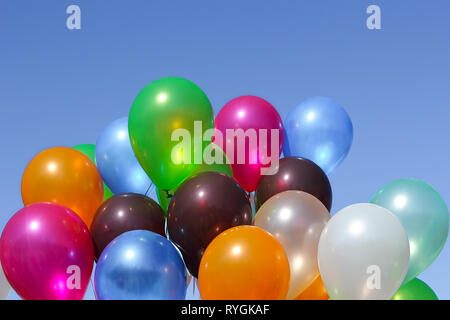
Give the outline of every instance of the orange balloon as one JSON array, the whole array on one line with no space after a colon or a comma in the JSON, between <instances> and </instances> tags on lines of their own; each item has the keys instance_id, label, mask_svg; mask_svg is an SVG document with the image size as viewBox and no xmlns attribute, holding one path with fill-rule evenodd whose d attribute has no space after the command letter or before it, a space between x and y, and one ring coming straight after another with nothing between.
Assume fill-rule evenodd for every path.
<instances>
[{"instance_id":1,"label":"orange balloon","mask_svg":"<svg viewBox=\"0 0 450 320\"><path fill-rule=\"evenodd\" d=\"M103 185L101 177L94 163L86 156L82 153L71 148L61 147L55 147L43 151L33 158L25 170L23 175L21 188L24 205L27 205L39 202L52 202L57 203L71 209L78 214L89 228L97 208L102 204L103 198Z\"/></svg>"},{"instance_id":2,"label":"orange balloon","mask_svg":"<svg viewBox=\"0 0 450 320\"><path fill-rule=\"evenodd\" d=\"M325 287L322 280L321 276L319 275L308 288L303 291L295 300L329 300L329 296L328 295Z\"/></svg>"},{"instance_id":3,"label":"orange balloon","mask_svg":"<svg viewBox=\"0 0 450 320\"><path fill-rule=\"evenodd\" d=\"M218 235L208 246L201 260L198 277L200 294L203 300L276 300L285 299L289 288L290 272L288 258L281 244L274 237L264 230L254 226L239 226L227 230Z\"/></svg>"}]
</instances>

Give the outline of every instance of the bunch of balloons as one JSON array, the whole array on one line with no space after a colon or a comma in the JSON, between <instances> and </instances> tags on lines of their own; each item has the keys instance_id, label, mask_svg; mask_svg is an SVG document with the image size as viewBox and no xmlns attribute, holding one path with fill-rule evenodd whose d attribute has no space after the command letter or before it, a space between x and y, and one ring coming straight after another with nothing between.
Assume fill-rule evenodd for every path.
<instances>
[{"instance_id":1,"label":"bunch of balloons","mask_svg":"<svg viewBox=\"0 0 450 320\"><path fill-rule=\"evenodd\" d=\"M299 300L358 299L438 299L433 290L416 277L437 258L448 236L449 214L442 197L429 184L413 179L400 179L383 186L368 203L355 204L341 210L331 217L332 191L328 176L334 171L349 153L353 137L353 125L345 109L331 99L320 97L308 99L293 109L283 123L276 109L266 100L253 96L242 96L229 101L215 118L209 98L197 85L185 79L170 77L156 80L142 89L133 102L128 116L114 121L102 130L95 145L81 144L74 147L56 147L45 150L36 155L25 169L22 180L22 197L24 205L7 223L0 240L0 258L5 277L0 277L1 299L6 297L10 285L23 299L82 299L94 270L96 299L185 299L187 286L193 276L203 299L295 299Z\"/></svg>"}]
</instances>

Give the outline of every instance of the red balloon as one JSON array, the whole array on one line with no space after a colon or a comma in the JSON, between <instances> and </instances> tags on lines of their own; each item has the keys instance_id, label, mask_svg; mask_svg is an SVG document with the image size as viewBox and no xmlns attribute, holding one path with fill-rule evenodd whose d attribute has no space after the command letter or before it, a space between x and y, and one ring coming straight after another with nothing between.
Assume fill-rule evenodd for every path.
<instances>
[{"instance_id":1,"label":"red balloon","mask_svg":"<svg viewBox=\"0 0 450 320\"><path fill-rule=\"evenodd\" d=\"M0 241L0 259L6 277L13 288L23 299L32 300L79 300L83 298L90 279L94 260L94 248L88 228L78 215L69 209L60 205L52 203L36 203L19 210L9 221L3 231Z\"/></svg>"},{"instance_id":2,"label":"red balloon","mask_svg":"<svg viewBox=\"0 0 450 320\"><path fill-rule=\"evenodd\" d=\"M282 121L277 111L270 103L263 99L255 96L241 96L230 101L220 111L215 121L215 128L220 132L223 139L219 139L217 131L214 138L215 143L221 145L231 162L234 177L241 185L246 190L250 192L255 190L258 182L261 176L261 169L269 167L269 164L275 162L271 158L278 160L283 148L284 138L284 130ZM237 134L247 133L245 140L240 139ZM226 131L232 129L234 130L234 136L230 136ZM238 160L245 156L245 163ZM239 148L239 141L244 142L240 145L244 148ZM275 143L272 149L272 136ZM235 129L242 129L240 133Z\"/></svg>"}]
</instances>

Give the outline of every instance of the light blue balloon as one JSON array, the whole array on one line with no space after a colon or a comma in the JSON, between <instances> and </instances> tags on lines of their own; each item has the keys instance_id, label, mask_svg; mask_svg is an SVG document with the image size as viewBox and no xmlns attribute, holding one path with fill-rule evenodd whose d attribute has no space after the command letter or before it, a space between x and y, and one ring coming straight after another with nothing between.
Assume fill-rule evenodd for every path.
<instances>
[{"instance_id":1,"label":"light blue balloon","mask_svg":"<svg viewBox=\"0 0 450 320\"><path fill-rule=\"evenodd\" d=\"M330 174L338 167L348 154L353 140L353 126L350 118L345 109L331 99L323 97L314 97L306 100L291 110L288 114L284 123L285 132L284 153L285 157L292 156L307 158L311 160L321 167L326 174Z\"/></svg>"},{"instance_id":2,"label":"light blue balloon","mask_svg":"<svg viewBox=\"0 0 450 320\"><path fill-rule=\"evenodd\" d=\"M136 193L145 195L151 188L153 184L139 163L133 151L130 140L128 130L128 120L126 117L117 120L109 124L101 133L96 142L96 160L98 169L104 181L114 194L127 193Z\"/></svg>"},{"instance_id":3,"label":"light blue balloon","mask_svg":"<svg viewBox=\"0 0 450 320\"><path fill-rule=\"evenodd\" d=\"M187 282L185 265L180 255L169 240L153 232L142 230L135 230L122 234L113 240L103 251L96 266L95 277L95 287L96 295L99 300L184 300L186 296Z\"/></svg>"},{"instance_id":4,"label":"light blue balloon","mask_svg":"<svg viewBox=\"0 0 450 320\"><path fill-rule=\"evenodd\" d=\"M449 213L445 202L439 193L431 186L425 182L415 179L399 179L390 182L379 189L372 198L371 202L389 210L398 217L404 227L408 237L410 246L410 258L408 271L403 283L406 283L413 279L427 268L438 256L442 250L447 240L449 229Z\"/></svg>"}]
</instances>

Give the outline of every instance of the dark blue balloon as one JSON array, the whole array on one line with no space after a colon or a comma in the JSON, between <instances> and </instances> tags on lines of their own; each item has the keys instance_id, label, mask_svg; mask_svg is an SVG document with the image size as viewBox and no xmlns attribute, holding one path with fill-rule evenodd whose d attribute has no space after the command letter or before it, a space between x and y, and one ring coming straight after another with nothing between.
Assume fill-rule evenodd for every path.
<instances>
[{"instance_id":1,"label":"dark blue balloon","mask_svg":"<svg viewBox=\"0 0 450 320\"><path fill-rule=\"evenodd\" d=\"M98 261L95 273L95 290L98 299L103 300L185 300L187 282L186 275L186 268L180 254L171 242L165 238L153 232L141 230L137 230L124 233L113 240L103 251Z\"/></svg>"},{"instance_id":2,"label":"dark blue balloon","mask_svg":"<svg viewBox=\"0 0 450 320\"><path fill-rule=\"evenodd\" d=\"M288 114L284 123L285 132L284 153L286 157L290 156L301 157L311 160L321 167L324 172L329 174L336 169L348 154L353 140L353 126L350 118L345 109L331 99L323 97L314 97L306 100L291 110Z\"/></svg>"},{"instance_id":3,"label":"dark blue balloon","mask_svg":"<svg viewBox=\"0 0 450 320\"><path fill-rule=\"evenodd\" d=\"M128 131L128 120L126 117L117 120L111 123L102 131L97 140L96 145L96 160L98 169L104 181L114 194L127 193L131 193L146 194L153 184L139 163L132 148Z\"/></svg>"}]
</instances>

